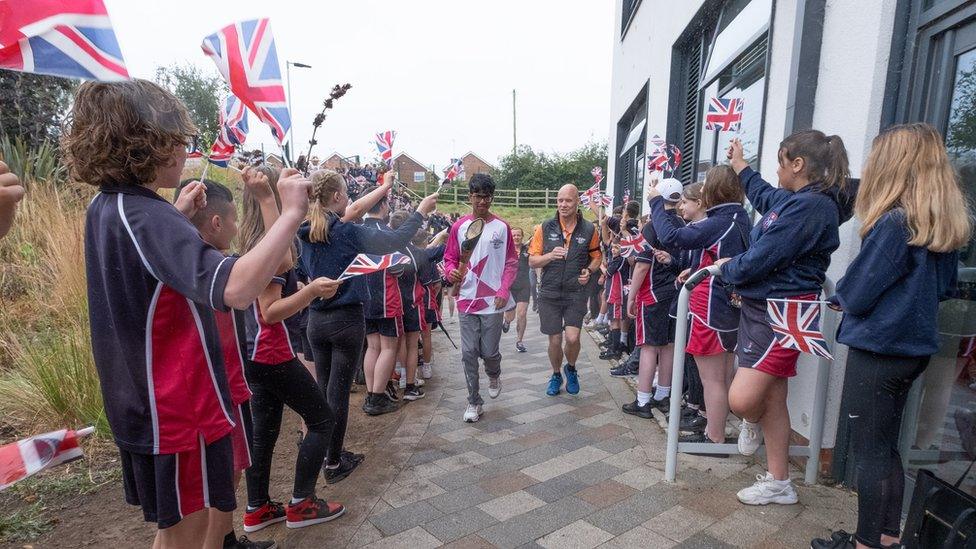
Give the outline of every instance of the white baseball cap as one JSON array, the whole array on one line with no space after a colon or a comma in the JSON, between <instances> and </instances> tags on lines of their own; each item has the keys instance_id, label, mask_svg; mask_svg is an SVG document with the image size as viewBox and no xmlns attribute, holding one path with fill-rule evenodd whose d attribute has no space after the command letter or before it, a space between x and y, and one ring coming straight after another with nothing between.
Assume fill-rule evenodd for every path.
<instances>
[{"instance_id":1,"label":"white baseball cap","mask_svg":"<svg viewBox=\"0 0 976 549\"><path fill-rule=\"evenodd\" d=\"M664 199L669 202L678 202L682 196L683 186L679 179L673 178L666 178L659 181L656 187Z\"/></svg>"}]
</instances>

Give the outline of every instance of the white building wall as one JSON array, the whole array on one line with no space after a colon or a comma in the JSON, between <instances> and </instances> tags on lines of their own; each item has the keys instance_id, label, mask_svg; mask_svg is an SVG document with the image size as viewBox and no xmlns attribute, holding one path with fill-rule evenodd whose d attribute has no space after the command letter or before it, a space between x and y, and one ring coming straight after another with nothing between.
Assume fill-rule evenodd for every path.
<instances>
[{"instance_id":1,"label":"white building wall","mask_svg":"<svg viewBox=\"0 0 976 549\"><path fill-rule=\"evenodd\" d=\"M827 0L813 127L843 137L849 151L852 175L858 176L874 136L878 133L896 3L885 0ZM609 150L608 191L612 193L615 180L617 123L645 84L649 83L647 135L666 134L672 46L702 5L702 0L683 1L643 0L624 39L619 39L621 0L615 0L615 14ZM790 75L796 31L796 0L775 0L766 106L760 167L768 179L775 179L778 145L784 136ZM789 402L794 431L809 437L816 367L816 357L802 356L798 366L799 375L791 381ZM832 447L835 440L844 373L846 349L837 349L835 364L831 371L824 439L825 447ZM837 281L859 248L855 221L850 221L841 228L842 245L834 255L828 276Z\"/></svg>"}]
</instances>

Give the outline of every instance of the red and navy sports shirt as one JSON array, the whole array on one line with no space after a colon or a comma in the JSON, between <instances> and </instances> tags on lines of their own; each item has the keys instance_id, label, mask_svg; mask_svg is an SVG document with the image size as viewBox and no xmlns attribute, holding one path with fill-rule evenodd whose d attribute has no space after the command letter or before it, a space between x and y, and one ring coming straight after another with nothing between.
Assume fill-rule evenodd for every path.
<instances>
[{"instance_id":1,"label":"red and navy sports shirt","mask_svg":"<svg viewBox=\"0 0 976 549\"><path fill-rule=\"evenodd\" d=\"M243 372L243 359L241 342L238 336L238 325L243 322L242 316L245 312L234 310L227 311L215 311L215 318L220 339L232 403L235 406L249 400L252 395Z\"/></svg>"},{"instance_id":2,"label":"red and navy sports shirt","mask_svg":"<svg viewBox=\"0 0 976 549\"><path fill-rule=\"evenodd\" d=\"M136 185L104 185L88 207L86 219L85 252L93 358L99 375L107 418L117 445L127 451L148 454L169 454L196 449L201 434L208 444L228 434L233 426L230 394L213 310L227 310L222 296L236 258L227 257L201 239L197 230L182 213L152 190Z\"/></svg>"},{"instance_id":3,"label":"red and navy sports shirt","mask_svg":"<svg viewBox=\"0 0 976 549\"><path fill-rule=\"evenodd\" d=\"M397 277L388 270L365 275L369 292L369 299L365 304L364 313L366 318L393 318L403 315L403 302ZM388 225L376 218L366 217L363 222L364 226L387 232L392 232Z\"/></svg>"},{"instance_id":4,"label":"red and navy sports shirt","mask_svg":"<svg viewBox=\"0 0 976 549\"><path fill-rule=\"evenodd\" d=\"M246 331L246 356L250 361L274 366L291 360L296 357L285 321L270 323L266 322L260 307L259 300L255 300L244 314ZM273 277L271 283L285 287L290 273L285 273L278 276Z\"/></svg>"}]
</instances>

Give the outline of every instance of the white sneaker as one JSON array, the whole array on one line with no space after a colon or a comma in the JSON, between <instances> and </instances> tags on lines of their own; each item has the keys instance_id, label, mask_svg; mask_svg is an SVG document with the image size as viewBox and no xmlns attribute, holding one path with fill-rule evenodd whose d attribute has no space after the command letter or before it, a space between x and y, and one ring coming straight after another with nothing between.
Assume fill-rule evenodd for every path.
<instances>
[{"instance_id":1,"label":"white sneaker","mask_svg":"<svg viewBox=\"0 0 976 549\"><path fill-rule=\"evenodd\" d=\"M762 444L763 440L763 433L761 427L758 423L751 423L743 419L741 423L740 431L738 437L738 449L740 454L749 456L754 454Z\"/></svg>"},{"instance_id":2,"label":"white sneaker","mask_svg":"<svg viewBox=\"0 0 976 549\"><path fill-rule=\"evenodd\" d=\"M500 379L500 376L493 378L489 378L489 382L490 382L488 391L489 397L493 399L497 398L500 394L502 387Z\"/></svg>"},{"instance_id":3,"label":"white sneaker","mask_svg":"<svg viewBox=\"0 0 976 549\"><path fill-rule=\"evenodd\" d=\"M399 374L399 388L403 390L406 386L406 372L404 368L400 366L396 366L396 370Z\"/></svg>"},{"instance_id":4,"label":"white sneaker","mask_svg":"<svg viewBox=\"0 0 976 549\"><path fill-rule=\"evenodd\" d=\"M429 363L423 363L420 368L420 376L424 379L430 379L432 376L432 365Z\"/></svg>"},{"instance_id":5,"label":"white sneaker","mask_svg":"<svg viewBox=\"0 0 976 549\"><path fill-rule=\"evenodd\" d=\"M749 505L765 505L773 503L786 505L795 504L799 501L793 484L789 481L781 482L775 480L771 474L767 472L765 475L756 475L757 480L756 483L749 487L740 490L737 494L738 499L743 503Z\"/></svg>"},{"instance_id":6,"label":"white sneaker","mask_svg":"<svg viewBox=\"0 0 976 549\"><path fill-rule=\"evenodd\" d=\"M426 384L422 376L415 376L415 385L418 387L422 387Z\"/></svg>"},{"instance_id":7,"label":"white sneaker","mask_svg":"<svg viewBox=\"0 0 976 549\"><path fill-rule=\"evenodd\" d=\"M463 421L469 423L477 422L482 414L483 413L481 405L468 404L464 413L463 417Z\"/></svg>"}]
</instances>

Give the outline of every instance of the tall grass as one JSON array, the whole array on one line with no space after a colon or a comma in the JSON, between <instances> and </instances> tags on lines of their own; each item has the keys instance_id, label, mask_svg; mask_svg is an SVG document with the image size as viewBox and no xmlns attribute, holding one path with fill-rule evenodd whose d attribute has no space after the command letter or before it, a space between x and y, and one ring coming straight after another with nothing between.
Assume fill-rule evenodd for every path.
<instances>
[{"instance_id":1,"label":"tall grass","mask_svg":"<svg viewBox=\"0 0 976 549\"><path fill-rule=\"evenodd\" d=\"M14 228L0 243L0 324L5 328L0 334L0 423L21 435L45 430L95 424L103 435L108 433L101 400L101 394L90 348L83 238L85 208L94 191L64 183L26 178L27 195L19 207Z\"/></svg>"}]
</instances>

